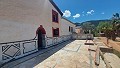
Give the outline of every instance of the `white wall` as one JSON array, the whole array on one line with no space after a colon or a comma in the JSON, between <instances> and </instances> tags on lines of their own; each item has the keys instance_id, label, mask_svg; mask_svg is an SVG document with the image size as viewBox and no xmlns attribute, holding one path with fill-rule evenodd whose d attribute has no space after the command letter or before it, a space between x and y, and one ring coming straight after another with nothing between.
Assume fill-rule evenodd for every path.
<instances>
[{"instance_id":1,"label":"white wall","mask_svg":"<svg viewBox=\"0 0 120 68\"><path fill-rule=\"evenodd\" d=\"M52 25L53 27L52 20L52 10L53 8L56 12L57 11L49 1L50 0L0 0L0 43L3 42L7 42L16 41L32 39L36 36L35 35L36 31L40 24L43 25L43 26L45 29L48 37L52 37ZM59 26L57 27L60 27L60 24L55 24ZM59 13L59 18L61 18L60 14ZM60 20L59 22L61 22Z\"/></svg>"},{"instance_id":2,"label":"white wall","mask_svg":"<svg viewBox=\"0 0 120 68\"><path fill-rule=\"evenodd\" d=\"M61 20L61 31L62 35L69 35L73 33L69 32L69 26L72 27L73 27L73 32L75 32L75 25L72 23L63 18Z\"/></svg>"}]
</instances>

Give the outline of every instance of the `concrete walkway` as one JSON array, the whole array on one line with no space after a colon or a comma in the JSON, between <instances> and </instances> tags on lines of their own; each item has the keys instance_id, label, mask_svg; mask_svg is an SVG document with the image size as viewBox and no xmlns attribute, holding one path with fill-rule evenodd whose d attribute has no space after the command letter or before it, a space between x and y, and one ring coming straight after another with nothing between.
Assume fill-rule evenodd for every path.
<instances>
[{"instance_id":1,"label":"concrete walkway","mask_svg":"<svg viewBox=\"0 0 120 68\"><path fill-rule=\"evenodd\" d=\"M111 68L120 68L120 58L114 54L112 53L106 53L105 52L104 57L106 57L106 58L111 66L113 67Z\"/></svg>"},{"instance_id":2,"label":"concrete walkway","mask_svg":"<svg viewBox=\"0 0 120 68\"><path fill-rule=\"evenodd\" d=\"M58 46L56 46L52 48L47 48L51 50L46 51L43 53L36 56L35 57L25 61L21 63L14 66L10 65L11 64L7 65L6 64L6 67L4 65L4 68L8 67L6 68L8 68L12 67L10 68L96 68L95 63L94 65L94 60L95 52L91 51L88 51L89 45L84 45L85 41L86 40L76 40L72 42L70 42L70 41L66 43L62 44L61 44ZM98 68L105 68L105 66L104 62L100 59L101 60L100 65ZM91 47L95 47L97 46L91 45Z\"/></svg>"}]
</instances>

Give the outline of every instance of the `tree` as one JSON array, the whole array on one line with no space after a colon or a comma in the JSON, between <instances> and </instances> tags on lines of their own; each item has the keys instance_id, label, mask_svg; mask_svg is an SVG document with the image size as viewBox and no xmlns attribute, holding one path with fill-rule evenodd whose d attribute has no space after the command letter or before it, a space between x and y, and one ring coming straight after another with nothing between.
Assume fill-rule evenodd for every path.
<instances>
[{"instance_id":1,"label":"tree","mask_svg":"<svg viewBox=\"0 0 120 68\"><path fill-rule=\"evenodd\" d=\"M119 13L115 13L117 14L113 14L112 20L111 24L112 22L112 28L113 26L112 30L113 28L112 35L112 40L115 40L116 39L116 35L118 35L119 37L120 31L120 20Z\"/></svg>"},{"instance_id":2,"label":"tree","mask_svg":"<svg viewBox=\"0 0 120 68\"><path fill-rule=\"evenodd\" d=\"M115 19L119 19L120 17L119 18L119 13L117 13L113 14L113 17L111 18Z\"/></svg>"},{"instance_id":3,"label":"tree","mask_svg":"<svg viewBox=\"0 0 120 68\"><path fill-rule=\"evenodd\" d=\"M92 32L94 30L95 26L89 22L85 23L83 23L82 28L83 29L85 33L89 33L90 30Z\"/></svg>"},{"instance_id":4,"label":"tree","mask_svg":"<svg viewBox=\"0 0 120 68\"><path fill-rule=\"evenodd\" d=\"M112 24L109 22L100 22L98 26L97 25L97 30L101 32L102 31L103 31L106 37L109 38L111 37L111 34L110 34L112 30Z\"/></svg>"}]
</instances>

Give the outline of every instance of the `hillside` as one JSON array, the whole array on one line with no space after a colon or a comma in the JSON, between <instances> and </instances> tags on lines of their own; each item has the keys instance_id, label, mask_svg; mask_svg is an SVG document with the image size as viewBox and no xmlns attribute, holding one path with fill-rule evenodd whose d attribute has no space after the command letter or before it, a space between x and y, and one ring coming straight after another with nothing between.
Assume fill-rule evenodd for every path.
<instances>
[{"instance_id":1,"label":"hillside","mask_svg":"<svg viewBox=\"0 0 120 68\"><path fill-rule=\"evenodd\" d=\"M84 23L90 23L96 26L94 27L97 27L100 22L110 22L110 20L92 20L90 21L83 22L81 23L75 23L77 27L78 26L82 26L83 24Z\"/></svg>"}]
</instances>

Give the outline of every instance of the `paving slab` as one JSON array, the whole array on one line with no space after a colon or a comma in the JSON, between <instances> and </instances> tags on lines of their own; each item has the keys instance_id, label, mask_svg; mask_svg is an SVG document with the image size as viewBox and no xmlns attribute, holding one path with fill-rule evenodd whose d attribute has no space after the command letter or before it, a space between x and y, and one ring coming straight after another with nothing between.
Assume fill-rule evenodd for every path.
<instances>
[{"instance_id":1,"label":"paving slab","mask_svg":"<svg viewBox=\"0 0 120 68\"><path fill-rule=\"evenodd\" d=\"M112 67L113 68L120 68L120 58L114 54L112 53L105 53L104 56L108 61L109 63Z\"/></svg>"},{"instance_id":2,"label":"paving slab","mask_svg":"<svg viewBox=\"0 0 120 68\"><path fill-rule=\"evenodd\" d=\"M13 67L11 68L90 68L91 65L93 67L91 68L96 68L95 64L94 63L94 58L95 52L91 51L88 51L88 48L91 46L87 45L84 45L85 41L86 40L75 40L75 41L67 43L68 44L62 44L42 54L38 55L35 57L28 60ZM104 62L103 64L100 65L103 66Z\"/></svg>"}]
</instances>

